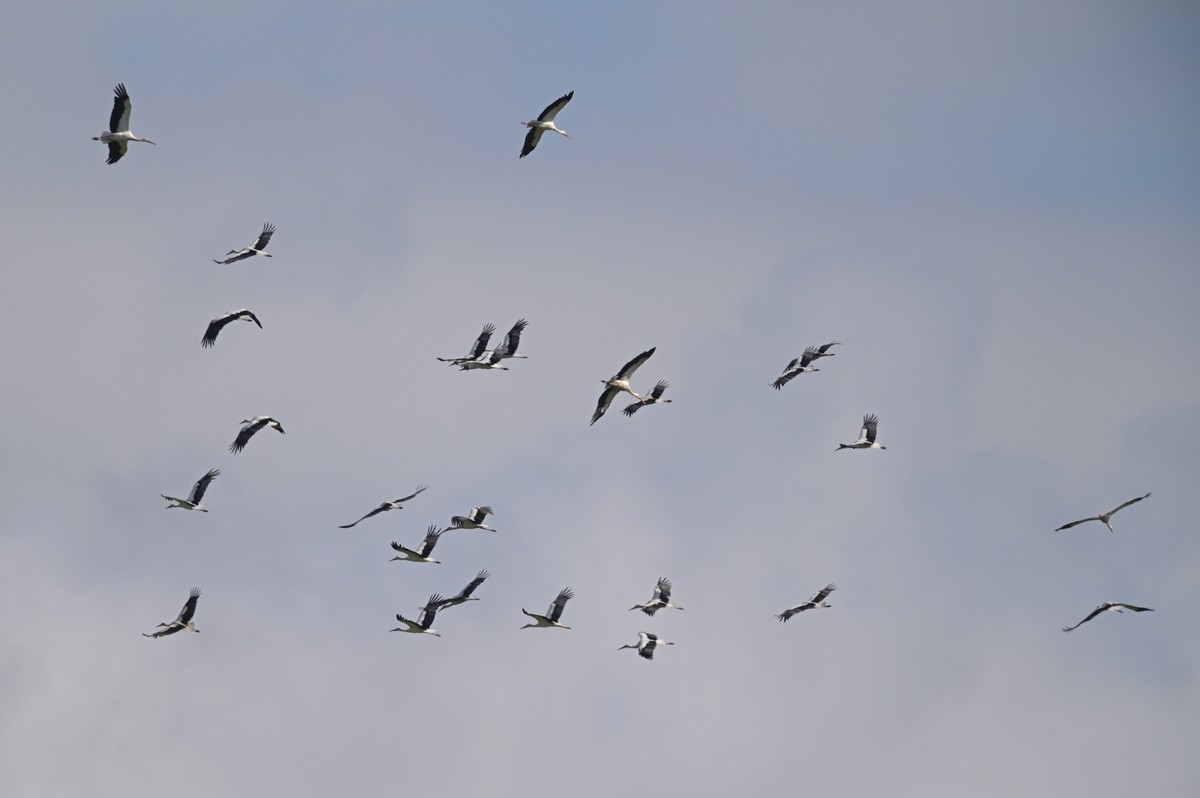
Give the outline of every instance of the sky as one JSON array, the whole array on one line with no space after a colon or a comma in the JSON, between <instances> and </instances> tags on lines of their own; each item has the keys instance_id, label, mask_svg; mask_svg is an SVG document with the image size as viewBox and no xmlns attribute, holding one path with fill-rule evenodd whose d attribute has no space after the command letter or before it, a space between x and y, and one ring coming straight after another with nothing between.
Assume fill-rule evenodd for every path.
<instances>
[{"instance_id":1,"label":"sky","mask_svg":"<svg viewBox=\"0 0 1200 798\"><path fill-rule=\"evenodd\" d=\"M819 794L835 796L1194 795L1200 782L1200 671L1198 486L1200 233L1200 12L1188 3L609 3L603 4L371 2L305 8L283 3L134 3L117 8L86 3L23 4L0 26L0 86L14 119L0 178L5 253L0 301L0 630L0 783L6 796L437 795L608 796L628 788L668 795ZM605 378L652 346L634 389L669 379L671 404L588 423ZM459 373L434 359L463 354L487 321L504 331L520 317L530 321L510 371ZM391 547L482 504L499 532L447 532L431 565L391 562ZM436 592L454 594L484 567L493 574L470 603L437 615L438 637L388 633ZM150 139L111 167L99 142L119 81L133 98L132 131ZM519 160L525 120L571 89L576 95L534 153ZM770 384L803 348L838 339L832 356L776 393ZM195 634L142 637L177 613L192 586L201 588ZM199 514L163 508L211 467L222 469ZM211 260L252 242L265 222L276 224L272 255L222 267ZM568 585L567 630L518 629ZM211 350L199 345L209 319L250 307L264 326L229 325ZM275 416L287 435L265 431L230 455L240 418ZM1153 613L1105 614L1066 636L1061 631L1106 599L1155 608ZM630 613L667 576L683 612ZM836 451L875 412L884 451ZM649 662L619 648L645 629L674 642ZM1103 525L1052 530L1150 491L1152 496ZM336 528L427 482L428 492L349 531ZM831 609L774 619L832 581Z\"/></svg>"}]
</instances>

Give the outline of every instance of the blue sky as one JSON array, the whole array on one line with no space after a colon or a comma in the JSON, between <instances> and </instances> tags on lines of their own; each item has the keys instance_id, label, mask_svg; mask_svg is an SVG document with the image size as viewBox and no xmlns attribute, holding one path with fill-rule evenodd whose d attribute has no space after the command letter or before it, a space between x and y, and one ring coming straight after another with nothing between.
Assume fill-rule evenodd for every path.
<instances>
[{"instance_id":1,"label":"blue sky","mask_svg":"<svg viewBox=\"0 0 1200 798\"><path fill-rule=\"evenodd\" d=\"M1197 482L1200 196L1197 12L1186 4L637 4L573 5L384 3L305 9L287 5L70 5L22 7L0 31L0 85L22 115L0 178L4 230L0 525L0 769L10 795L382 795L396 792L606 796L632 785L666 794L1191 796L1200 780L1200 632L1188 610L1200 600ZM604 378L649 346L658 350L633 380L639 391L668 378L673 404L587 426ZM456 373L434 359L463 352L486 321L504 330L521 316L531 321L511 372ZM433 566L389 562L390 546L481 503L494 506L497 533L447 532ZM387 633L434 592L456 592L483 567L493 572L476 601L438 616L441 639ZM118 81L129 87L135 132L153 139L110 167L98 142ZM519 161L524 121L569 89L576 97L557 120L574 138L549 137ZM803 347L838 339L837 355L776 393L769 384ZM193 584L202 588L194 636L141 637L176 613ZM178 495L215 466L207 513L164 512L158 494ZM647 599L657 577L671 577L682 611L650 620L626 608ZM251 241L267 220L279 227L268 258L219 267L210 260ZM517 628L570 584L569 631ZM834 452L868 412L878 413L885 452ZM226 452L243 417L274 415L288 434L262 433L237 457ZM227 328L211 351L198 345L209 318L245 306L264 322ZM1108 599L1155 607L1155 613L1100 617L1068 636L1058 631ZM432 487L405 507L346 531L335 528L423 482ZM644 628L677 643L649 664L619 648ZM778 623L773 616L833 580L832 608ZM1149 491L1154 495L1103 526L1050 530Z\"/></svg>"}]
</instances>

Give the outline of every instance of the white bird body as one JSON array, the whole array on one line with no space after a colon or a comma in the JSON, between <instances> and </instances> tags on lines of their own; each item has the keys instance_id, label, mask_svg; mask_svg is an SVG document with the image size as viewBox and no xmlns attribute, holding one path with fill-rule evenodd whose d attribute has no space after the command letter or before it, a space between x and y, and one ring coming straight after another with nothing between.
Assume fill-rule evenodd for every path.
<instances>
[{"instance_id":1,"label":"white bird body","mask_svg":"<svg viewBox=\"0 0 1200 798\"><path fill-rule=\"evenodd\" d=\"M1069 632L1089 621L1098 615L1105 612L1121 612L1125 609L1139 613L1149 611L1153 611L1153 609L1131 605L1126 603L1106 601L1098 606L1082 620L1073 626L1067 627L1063 627L1061 631Z\"/></svg>"},{"instance_id":2,"label":"white bird body","mask_svg":"<svg viewBox=\"0 0 1200 798\"><path fill-rule=\"evenodd\" d=\"M672 587L671 582L665 578L659 578L651 600L644 604L633 605L629 611L640 609L651 618L660 609L671 608L681 610L685 609L680 606L673 604L670 599Z\"/></svg>"},{"instance_id":3,"label":"white bird body","mask_svg":"<svg viewBox=\"0 0 1200 798\"><path fill-rule=\"evenodd\" d=\"M243 248L233 249L226 253L227 257L223 260L213 259L213 262L222 265L227 265L258 255L266 257L274 257L265 250L276 229L271 223L265 223L262 231L254 244Z\"/></svg>"},{"instance_id":4,"label":"white bird body","mask_svg":"<svg viewBox=\"0 0 1200 798\"><path fill-rule=\"evenodd\" d=\"M192 621L200 593L199 588L192 588L188 598L176 619L170 622L159 623L160 630L149 634L143 633L145 637L157 638L185 630L200 633Z\"/></svg>"},{"instance_id":5,"label":"white bird body","mask_svg":"<svg viewBox=\"0 0 1200 798\"><path fill-rule=\"evenodd\" d=\"M836 584L830 583L816 593L807 601L801 604L786 610L776 617L782 622L785 622L798 613L812 609L832 607L824 601L831 593L837 589Z\"/></svg>"},{"instance_id":6,"label":"white bird body","mask_svg":"<svg viewBox=\"0 0 1200 798\"><path fill-rule=\"evenodd\" d=\"M211 320L202 339L202 347L207 348L214 346L218 335L225 326L236 320L242 320L256 324L261 330L262 324L254 313L247 309L234 310Z\"/></svg>"},{"instance_id":7,"label":"white bird body","mask_svg":"<svg viewBox=\"0 0 1200 798\"><path fill-rule=\"evenodd\" d=\"M605 388L600 397L590 423L594 424L603 416L616 396L623 391L629 393L640 402L644 399L632 389L629 380L639 367L655 353L657 347L653 347L648 350L644 351L628 362L612 377L603 381Z\"/></svg>"},{"instance_id":8,"label":"white bird body","mask_svg":"<svg viewBox=\"0 0 1200 798\"><path fill-rule=\"evenodd\" d=\"M573 90L548 105L536 119L519 123L529 128L519 157L523 158L532 152L536 147L544 132L551 131L570 138L567 132L556 126L554 119L557 115L573 97Z\"/></svg>"},{"instance_id":9,"label":"white bird body","mask_svg":"<svg viewBox=\"0 0 1200 798\"><path fill-rule=\"evenodd\" d=\"M878 419L874 414L869 414L864 416L859 438L851 444L839 444L837 450L846 449L886 449L887 447L876 442Z\"/></svg>"},{"instance_id":10,"label":"white bird body","mask_svg":"<svg viewBox=\"0 0 1200 798\"><path fill-rule=\"evenodd\" d=\"M1057 528L1053 531L1062 531L1090 521L1100 521L1106 525L1111 533L1115 531L1112 525L1111 520L1112 516L1122 509L1150 497L1151 493L1145 495L1132 499L1105 513L1071 522Z\"/></svg>"},{"instance_id":11,"label":"white bird body","mask_svg":"<svg viewBox=\"0 0 1200 798\"><path fill-rule=\"evenodd\" d=\"M636 644L629 644L621 646L618 650L629 649L636 649L638 654L643 658L647 660L652 660L657 646L662 645L674 645L673 642L663 640L655 634L642 631L638 633L640 638Z\"/></svg>"},{"instance_id":12,"label":"white bird body","mask_svg":"<svg viewBox=\"0 0 1200 798\"><path fill-rule=\"evenodd\" d=\"M445 531L431 524L427 529L427 533L420 546L416 549L409 549L394 541L391 543L391 547L399 554L390 561L400 560L405 561L440 564L438 560L434 559L429 556L434 548L440 536Z\"/></svg>"},{"instance_id":13,"label":"white bird body","mask_svg":"<svg viewBox=\"0 0 1200 798\"><path fill-rule=\"evenodd\" d=\"M526 624L520 628L552 628L571 629L559 621L566 603L575 595L570 587L562 589L550 606L546 615L540 615L529 612L522 607L523 613L535 622Z\"/></svg>"},{"instance_id":14,"label":"white bird body","mask_svg":"<svg viewBox=\"0 0 1200 798\"><path fill-rule=\"evenodd\" d=\"M195 483L192 490L187 499L180 499L159 494L170 503L165 509L177 508L205 512L209 510L202 506L201 502L209 484L221 473L219 469L211 469Z\"/></svg>"},{"instance_id":15,"label":"white bird body","mask_svg":"<svg viewBox=\"0 0 1200 798\"><path fill-rule=\"evenodd\" d=\"M479 506L471 509L467 516L452 516L450 529L479 529L496 532L496 530L482 523L489 514L494 514L491 506Z\"/></svg>"},{"instance_id":16,"label":"white bird body","mask_svg":"<svg viewBox=\"0 0 1200 798\"><path fill-rule=\"evenodd\" d=\"M110 151L106 164L114 164L126 154L129 143L135 141L156 144L151 140L137 136L130 131L131 101L123 83L117 85L114 90L114 106L110 116L110 124L109 129L93 139L107 144Z\"/></svg>"},{"instance_id":17,"label":"white bird body","mask_svg":"<svg viewBox=\"0 0 1200 798\"><path fill-rule=\"evenodd\" d=\"M243 450L248 442L257 432L265 427L270 427L282 434L286 434L278 421L268 416L257 416L253 418L239 422L243 425L234 442L229 446L231 453L237 454Z\"/></svg>"},{"instance_id":18,"label":"white bird body","mask_svg":"<svg viewBox=\"0 0 1200 798\"><path fill-rule=\"evenodd\" d=\"M403 509L403 504L412 499L427 489L429 485L419 485L418 489L413 493L407 496L384 502L374 509L350 524L341 525L337 528L346 529L352 528L362 521L384 512L400 509Z\"/></svg>"},{"instance_id":19,"label":"white bird body","mask_svg":"<svg viewBox=\"0 0 1200 798\"><path fill-rule=\"evenodd\" d=\"M440 595L433 594L426 605L422 609L417 622L405 618L399 614L394 617L405 626L388 631L397 632L395 631L417 634L428 634L440 637L440 633L432 628L433 621L442 600Z\"/></svg>"}]
</instances>

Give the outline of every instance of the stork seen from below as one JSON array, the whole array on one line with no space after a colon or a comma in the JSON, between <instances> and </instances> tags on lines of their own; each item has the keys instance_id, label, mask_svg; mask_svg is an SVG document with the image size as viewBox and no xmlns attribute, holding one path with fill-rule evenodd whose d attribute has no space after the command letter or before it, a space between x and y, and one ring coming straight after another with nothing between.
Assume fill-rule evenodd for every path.
<instances>
[{"instance_id":1,"label":"stork seen from below","mask_svg":"<svg viewBox=\"0 0 1200 798\"><path fill-rule=\"evenodd\" d=\"M156 142L135 135L130 130L131 101L123 83L116 85L114 92L114 103L110 118L109 130L101 133L99 137L93 137L93 140L104 142L108 145L109 154L106 163L111 165L120 160L126 153L129 142L135 141L153 144Z\"/></svg>"},{"instance_id":2,"label":"stork seen from below","mask_svg":"<svg viewBox=\"0 0 1200 798\"><path fill-rule=\"evenodd\" d=\"M798 613L809 610L820 608L828 608L832 606L824 601L831 593L837 589L836 584L830 583L817 592L807 601L786 610L776 617L782 622L785 622Z\"/></svg>"},{"instance_id":3,"label":"stork seen from below","mask_svg":"<svg viewBox=\"0 0 1200 798\"><path fill-rule=\"evenodd\" d=\"M430 525L421 545L416 549L410 549L394 541L391 543L391 547L399 554L390 561L396 560L440 564L438 560L429 557L440 536L445 531L434 525Z\"/></svg>"},{"instance_id":4,"label":"stork seen from below","mask_svg":"<svg viewBox=\"0 0 1200 798\"><path fill-rule=\"evenodd\" d=\"M663 640L655 634L642 631L638 633L639 637L637 644L629 644L621 646L618 650L629 649L636 649L639 656L647 660L652 660L657 646L662 645L674 645L673 642Z\"/></svg>"},{"instance_id":5,"label":"stork seen from below","mask_svg":"<svg viewBox=\"0 0 1200 798\"><path fill-rule=\"evenodd\" d=\"M659 578L656 585L652 599L646 603L632 606L630 611L639 609L651 617L660 609L671 608L681 610L685 609L680 606L673 604L670 599L672 587L671 582L665 578Z\"/></svg>"},{"instance_id":6,"label":"stork seen from below","mask_svg":"<svg viewBox=\"0 0 1200 798\"><path fill-rule=\"evenodd\" d=\"M860 437L852 443L848 444L839 444L836 450L849 449L886 449L887 447L876 442L878 423L878 418L873 414L868 414L863 417L862 427L860 433Z\"/></svg>"},{"instance_id":7,"label":"stork seen from below","mask_svg":"<svg viewBox=\"0 0 1200 798\"><path fill-rule=\"evenodd\" d=\"M573 97L573 91L571 91L556 100L546 107L536 119L519 123L529 128L519 157L523 158L531 153L536 147L545 131L552 131L570 139L570 134L555 125L555 119L557 115Z\"/></svg>"},{"instance_id":8,"label":"stork seen from below","mask_svg":"<svg viewBox=\"0 0 1200 798\"><path fill-rule=\"evenodd\" d=\"M469 513L465 516L452 516L450 529L479 529L496 532L496 530L482 523L489 514L494 514L491 506L480 506L478 507L473 507Z\"/></svg>"},{"instance_id":9,"label":"stork seen from below","mask_svg":"<svg viewBox=\"0 0 1200 798\"><path fill-rule=\"evenodd\" d=\"M429 485L419 485L415 492L405 497L398 498L390 501L386 501L354 522L344 525L339 525L339 529L347 529L352 528L362 521L384 512L399 509L403 509L403 503L412 499L427 489Z\"/></svg>"},{"instance_id":10,"label":"stork seen from below","mask_svg":"<svg viewBox=\"0 0 1200 798\"><path fill-rule=\"evenodd\" d=\"M188 598L176 619L170 622L158 623L159 630L149 634L143 633L145 637L157 638L185 630L199 633L200 630L196 629L192 621L201 591L197 588L192 588Z\"/></svg>"},{"instance_id":11,"label":"stork seen from below","mask_svg":"<svg viewBox=\"0 0 1200 798\"><path fill-rule=\"evenodd\" d=\"M529 612L522 607L523 613L535 622L526 624L520 628L553 628L569 629L571 628L559 622L567 601L574 597L573 591L568 587L562 590L550 606L546 615L540 615Z\"/></svg>"},{"instance_id":12,"label":"stork seen from below","mask_svg":"<svg viewBox=\"0 0 1200 798\"><path fill-rule=\"evenodd\" d=\"M661 403L669 403L674 400L662 398L664 391L671 386L666 380L659 380L649 394L635 402L628 405L622 411L625 416L632 417L640 408L650 405Z\"/></svg>"},{"instance_id":13,"label":"stork seen from below","mask_svg":"<svg viewBox=\"0 0 1200 798\"><path fill-rule=\"evenodd\" d=\"M208 512L208 509L202 506L201 501L210 483L222 472L215 468L210 470L195 483L187 499L180 499L160 494L164 500L171 502L165 509L178 508L203 512Z\"/></svg>"},{"instance_id":14,"label":"stork seen from below","mask_svg":"<svg viewBox=\"0 0 1200 798\"><path fill-rule=\"evenodd\" d=\"M1111 533L1115 531L1111 522L1112 516L1122 509L1150 497L1151 492L1144 495L1130 500L1107 512L1068 523L1054 530L1055 531L1062 531L1090 521L1099 521L1105 524Z\"/></svg>"},{"instance_id":15,"label":"stork seen from below","mask_svg":"<svg viewBox=\"0 0 1200 798\"><path fill-rule=\"evenodd\" d=\"M253 312L247 309L234 310L211 320L202 339L202 347L207 348L214 346L218 335L225 326L236 320L242 320L254 323L262 330L262 324Z\"/></svg>"},{"instance_id":16,"label":"stork seen from below","mask_svg":"<svg viewBox=\"0 0 1200 798\"><path fill-rule=\"evenodd\" d=\"M439 610L459 605L474 600L479 600L478 597L474 597L472 594L480 585L490 577L490 573L486 570L481 570L473 580L469 583L456 595L449 598L443 599L439 602Z\"/></svg>"},{"instance_id":17,"label":"stork seen from below","mask_svg":"<svg viewBox=\"0 0 1200 798\"><path fill-rule=\"evenodd\" d=\"M259 255L266 257L274 257L269 253L265 249L277 228L267 222L255 243L249 246L237 249L233 249L228 252L226 259L222 260L213 259L213 262L222 265L227 265Z\"/></svg>"},{"instance_id":18,"label":"stork seen from below","mask_svg":"<svg viewBox=\"0 0 1200 798\"><path fill-rule=\"evenodd\" d=\"M272 417L264 416L255 416L254 418L240 422L243 426L229 448L232 453L236 454L241 452L245 447L250 439L260 430L269 426L282 434L286 434L280 423Z\"/></svg>"},{"instance_id":19,"label":"stork seen from below","mask_svg":"<svg viewBox=\"0 0 1200 798\"><path fill-rule=\"evenodd\" d=\"M603 416L616 396L622 391L627 392L640 402L644 398L631 389L629 380L639 367L655 353L657 347L653 347L648 350L644 351L628 362L612 377L603 381L605 388L600 397L590 423L592 425Z\"/></svg>"},{"instance_id":20,"label":"stork seen from below","mask_svg":"<svg viewBox=\"0 0 1200 798\"><path fill-rule=\"evenodd\" d=\"M439 633L431 627L438 610L441 596L435 593L430 598L426 605L422 608L418 620L414 621L405 618L399 614L394 617L405 626L388 630L394 632L403 632L415 634L428 634L441 637Z\"/></svg>"}]
</instances>

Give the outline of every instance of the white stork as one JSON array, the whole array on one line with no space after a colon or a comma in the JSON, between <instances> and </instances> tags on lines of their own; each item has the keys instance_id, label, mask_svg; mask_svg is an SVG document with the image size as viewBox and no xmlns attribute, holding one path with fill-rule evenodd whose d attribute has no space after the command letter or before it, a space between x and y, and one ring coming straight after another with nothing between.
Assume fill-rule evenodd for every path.
<instances>
[{"instance_id":1,"label":"white stork","mask_svg":"<svg viewBox=\"0 0 1200 798\"><path fill-rule=\"evenodd\" d=\"M648 396L642 398L637 401L626 406L622 411L625 416L632 417L641 407L659 403L669 403L674 400L668 399L663 399L662 396L665 391L671 385L665 380L660 380L650 392Z\"/></svg>"},{"instance_id":2,"label":"white stork","mask_svg":"<svg viewBox=\"0 0 1200 798\"><path fill-rule=\"evenodd\" d=\"M887 447L876 442L878 419L874 414L864 415L859 439L850 444L839 444L836 450L847 449L886 449Z\"/></svg>"},{"instance_id":3,"label":"white stork","mask_svg":"<svg viewBox=\"0 0 1200 798\"><path fill-rule=\"evenodd\" d=\"M519 123L529 128L521 153L519 157L523 158L532 152L540 140L543 133L548 130L570 138L569 134L555 125L554 120L557 115L573 97L573 90L548 105L536 119Z\"/></svg>"},{"instance_id":4,"label":"white stork","mask_svg":"<svg viewBox=\"0 0 1200 798\"><path fill-rule=\"evenodd\" d=\"M496 532L496 530L482 523L489 514L494 514L491 506L479 506L471 509L467 516L452 516L450 529L479 529Z\"/></svg>"},{"instance_id":5,"label":"white stork","mask_svg":"<svg viewBox=\"0 0 1200 798\"><path fill-rule=\"evenodd\" d=\"M430 634L436 636L441 635L431 627L442 599L440 595L435 593L430 598L428 602L422 609L417 622L405 618L399 614L395 616L398 621L406 626L389 630L393 632L404 632L416 634Z\"/></svg>"},{"instance_id":6,"label":"white stork","mask_svg":"<svg viewBox=\"0 0 1200 798\"><path fill-rule=\"evenodd\" d=\"M487 345L491 336L495 330L495 324L489 323L484 326L482 331L471 348L467 356L448 358L437 357L438 361L461 366L472 361L478 360L483 356L487 349Z\"/></svg>"},{"instance_id":7,"label":"white stork","mask_svg":"<svg viewBox=\"0 0 1200 798\"><path fill-rule=\"evenodd\" d=\"M229 448L232 453L236 454L242 451L252 436L265 427L269 426L282 434L286 434L279 422L273 418L266 416L257 416L248 420L243 420L239 423L244 425Z\"/></svg>"},{"instance_id":8,"label":"white stork","mask_svg":"<svg viewBox=\"0 0 1200 798\"><path fill-rule=\"evenodd\" d=\"M789 620L793 615L807 610L832 607L824 601L837 587L834 583L830 583L817 592L807 601L797 606L786 610L776 617L782 622Z\"/></svg>"},{"instance_id":9,"label":"white stork","mask_svg":"<svg viewBox=\"0 0 1200 798\"><path fill-rule=\"evenodd\" d=\"M367 519L384 512L392 510L403 509L403 503L412 499L427 489L430 486L421 484L415 492L405 497L383 502L377 507L354 522L346 525L338 525L342 529L348 529Z\"/></svg>"},{"instance_id":10,"label":"white stork","mask_svg":"<svg viewBox=\"0 0 1200 798\"><path fill-rule=\"evenodd\" d=\"M490 573L486 570L481 570L473 580L456 595L450 598L442 599L439 603L439 610L459 605L472 600L480 600L471 594L485 581L490 577Z\"/></svg>"},{"instance_id":11,"label":"white stork","mask_svg":"<svg viewBox=\"0 0 1200 798\"><path fill-rule=\"evenodd\" d=\"M631 389L629 379L640 366L654 354L656 347L652 347L638 355L623 366L617 374L610 378L602 381L606 386L599 399L590 423L593 424L603 416L618 393L622 391L628 392L640 401L644 398Z\"/></svg>"},{"instance_id":12,"label":"white stork","mask_svg":"<svg viewBox=\"0 0 1200 798\"><path fill-rule=\"evenodd\" d=\"M265 223L262 231L254 244L249 246L228 251L226 260L219 260L213 259L213 262L222 265L227 265L258 255L266 257L274 257L265 250L276 229L271 223Z\"/></svg>"},{"instance_id":13,"label":"white stork","mask_svg":"<svg viewBox=\"0 0 1200 798\"><path fill-rule=\"evenodd\" d=\"M505 336L504 342L498 347L496 351L500 352L503 359L516 358L527 358L527 356L522 354L517 354L522 332L527 327L529 322L525 319L521 318L512 326Z\"/></svg>"},{"instance_id":14,"label":"white stork","mask_svg":"<svg viewBox=\"0 0 1200 798\"><path fill-rule=\"evenodd\" d=\"M465 362L460 365L460 370L473 370L477 369L500 370L510 370L507 366L501 365L501 361L505 357L500 349L488 350L478 359Z\"/></svg>"},{"instance_id":15,"label":"white stork","mask_svg":"<svg viewBox=\"0 0 1200 798\"><path fill-rule=\"evenodd\" d=\"M203 512L208 512L208 509L202 506L201 501L210 483L222 472L215 468L210 470L195 483L192 490L187 499L180 499L160 494L164 500L171 502L165 509L178 508Z\"/></svg>"},{"instance_id":16,"label":"white stork","mask_svg":"<svg viewBox=\"0 0 1200 798\"><path fill-rule=\"evenodd\" d=\"M776 390L780 390L792 379L801 374L815 372L821 370L809 365L821 356L818 349L813 347L807 347L800 358L795 358L786 366L782 375L774 381L773 386Z\"/></svg>"},{"instance_id":17,"label":"white stork","mask_svg":"<svg viewBox=\"0 0 1200 798\"><path fill-rule=\"evenodd\" d=\"M397 560L427 563L440 564L438 560L434 559L429 556L434 548L440 536L445 530L430 524L421 545L415 550L406 547L394 541L390 545L400 556L393 557L391 561Z\"/></svg>"},{"instance_id":18,"label":"white stork","mask_svg":"<svg viewBox=\"0 0 1200 798\"><path fill-rule=\"evenodd\" d=\"M1135 612L1139 612L1153 611L1153 609L1131 605L1124 603L1106 601L1098 606L1082 620L1073 626L1061 628L1063 632L1069 632L1089 621L1098 615L1105 612L1121 612L1125 609Z\"/></svg>"},{"instance_id":19,"label":"white stork","mask_svg":"<svg viewBox=\"0 0 1200 798\"><path fill-rule=\"evenodd\" d=\"M214 346L218 335L225 326L234 321L239 319L254 323L262 330L261 323L254 313L247 309L242 309L226 313L210 321L202 340L202 347L207 348Z\"/></svg>"},{"instance_id":20,"label":"white stork","mask_svg":"<svg viewBox=\"0 0 1200 798\"><path fill-rule=\"evenodd\" d=\"M629 611L640 609L651 618L659 609L671 608L681 610L685 609L680 606L673 604L670 599L672 587L671 582L665 578L659 578L652 599L646 603L632 606Z\"/></svg>"},{"instance_id":21,"label":"white stork","mask_svg":"<svg viewBox=\"0 0 1200 798\"><path fill-rule=\"evenodd\" d=\"M199 634L200 630L196 629L192 621L201 591L197 588L192 588L188 598L175 621L159 623L157 627L163 627L158 631L150 634L142 633L145 637L157 638L175 633L185 629Z\"/></svg>"},{"instance_id":22,"label":"white stork","mask_svg":"<svg viewBox=\"0 0 1200 798\"><path fill-rule=\"evenodd\" d=\"M1111 521L1112 516L1122 509L1149 497L1152 493L1148 493L1143 496L1132 499L1105 513L1075 521L1066 524L1053 531L1062 531L1090 521L1100 521L1106 525L1109 529L1111 534L1114 530Z\"/></svg>"},{"instance_id":23,"label":"white stork","mask_svg":"<svg viewBox=\"0 0 1200 798\"><path fill-rule=\"evenodd\" d=\"M562 590L550 606L546 615L533 614L522 608L524 614L534 619L533 623L526 624L520 628L547 628L552 627L566 629L571 629L559 622L565 605L574 595L573 591L568 587Z\"/></svg>"},{"instance_id":24,"label":"white stork","mask_svg":"<svg viewBox=\"0 0 1200 798\"><path fill-rule=\"evenodd\" d=\"M636 649L638 654L643 658L647 660L652 660L654 655L655 648L659 645L674 645L673 642L665 641L654 634L643 631L639 633L639 641L635 644L629 644L621 646L618 650L629 649Z\"/></svg>"},{"instance_id":25,"label":"white stork","mask_svg":"<svg viewBox=\"0 0 1200 798\"><path fill-rule=\"evenodd\" d=\"M117 84L114 90L115 98L108 131L100 134L92 140L108 143L109 154L106 163L111 165L120 160L126 154L129 141L136 141L155 144L154 141L134 135L130 130L131 100L123 84Z\"/></svg>"}]
</instances>

